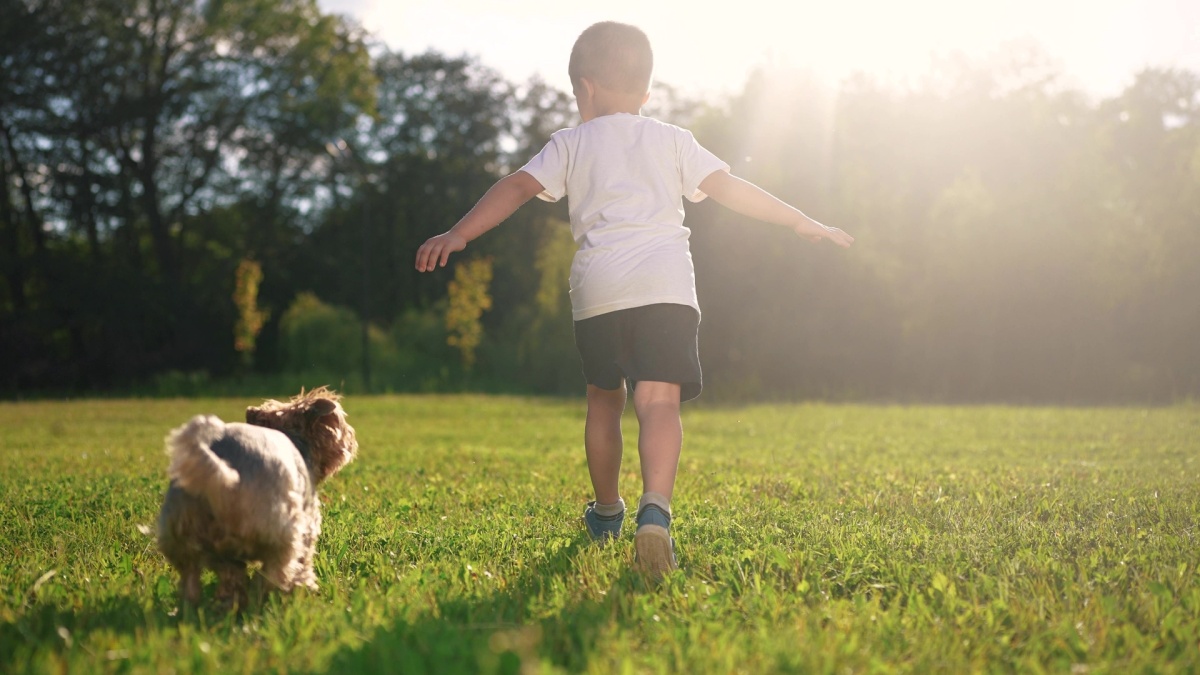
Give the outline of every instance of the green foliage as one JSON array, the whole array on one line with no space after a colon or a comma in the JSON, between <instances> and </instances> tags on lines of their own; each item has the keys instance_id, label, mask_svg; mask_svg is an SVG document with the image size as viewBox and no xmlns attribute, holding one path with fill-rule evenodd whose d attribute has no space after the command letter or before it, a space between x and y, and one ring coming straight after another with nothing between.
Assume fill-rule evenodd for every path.
<instances>
[{"instance_id":1,"label":"green foliage","mask_svg":"<svg viewBox=\"0 0 1200 675\"><path fill-rule=\"evenodd\" d=\"M533 390L560 393L577 393L583 386L578 354L575 350L571 309L567 281L576 246L567 221L551 218L542 226L533 267L538 274L536 290L531 294L532 302L526 304L522 312L514 314L504 329L511 338L503 346L508 354L515 352L517 359L509 359L519 370L506 375L514 381L528 384ZM503 363L504 359L499 356L492 358L492 363Z\"/></svg>"},{"instance_id":2,"label":"green foliage","mask_svg":"<svg viewBox=\"0 0 1200 675\"><path fill-rule=\"evenodd\" d=\"M459 350L464 368L469 371L475 363L475 352L483 338L483 329L480 320L484 312L492 307L492 299L488 292L493 275L491 258L474 258L456 265L454 280L448 284L445 322L447 333L447 344Z\"/></svg>"},{"instance_id":3,"label":"green foliage","mask_svg":"<svg viewBox=\"0 0 1200 675\"><path fill-rule=\"evenodd\" d=\"M0 393L101 390L188 372L208 379L292 374L278 320L297 294L311 291L333 306L355 308L371 325L371 370L396 389L481 387L560 393L581 387L568 318L561 310L566 280L557 268L571 245L557 230L567 204L528 204L473 246L471 255L493 259L492 310L471 323L462 351L411 350L397 325L445 309L453 272L417 274L411 260L421 241L450 227L498 177L523 164L555 130L576 123L570 96L536 80L516 85L471 57L393 52L311 0L216 2L9 2L0 36L0 347ZM858 239L849 252L814 246L706 203L686 205L702 310L701 349L708 394L722 400L805 398L1043 402L1173 401L1199 396L1200 268L1200 74L1178 69L1146 69L1120 95L1097 101L1067 87L1037 50L1015 48L978 64L956 57L937 62L920 84L903 89L856 75L832 90L795 68L761 67L734 96L703 101L658 83L644 112L688 127L741 175ZM228 339L241 318L228 301L238 260L262 263L258 305L271 314L254 344L254 374Z\"/></svg>"},{"instance_id":4,"label":"green foliage","mask_svg":"<svg viewBox=\"0 0 1200 675\"><path fill-rule=\"evenodd\" d=\"M1 295L13 298L2 316L5 347L24 352L27 372L8 366L2 376L7 387L104 385L172 369L229 370L240 354L227 346L237 316L227 308L233 266L219 270L231 247L262 262L269 286L285 245L301 228L296 215L300 200L309 203L326 140L373 109L373 79L364 42L341 18L322 15L313 0L227 0L222 2L85 0L78 2L9 2L3 16L22 26L0 41L4 75L0 82L0 238L11 258ZM50 329L67 331L71 353L60 359L36 346ZM228 238L221 236L235 206L249 202L257 205L257 216ZM89 280L87 293L74 286L76 276Z\"/></svg>"},{"instance_id":5,"label":"green foliage","mask_svg":"<svg viewBox=\"0 0 1200 675\"><path fill-rule=\"evenodd\" d=\"M235 276L235 285L233 300L238 312L238 320L234 328L234 349L242 353L246 364L252 361L257 337L270 313L258 308L258 291L262 278L261 264L246 258L239 263Z\"/></svg>"},{"instance_id":6,"label":"green foliage","mask_svg":"<svg viewBox=\"0 0 1200 675\"><path fill-rule=\"evenodd\" d=\"M543 240L538 247L534 266L539 276L533 304L542 320L561 318L571 313L569 294L561 280L568 278L576 246L571 236L570 223L559 220L550 220L547 225Z\"/></svg>"},{"instance_id":7,"label":"green foliage","mask_svg":"<svg viewBox=\"0 0 1200 675\"><path fill-rule=\"evenodd\" d=\"M1184 336L1197 329L1196 294L1182 290L1200 282L1187 245L1195 239L1195 179L1184 168L1200 143L1200 81L1191 72L1146 70L1121 97L1096 105L1062 87L1034 60L1014 59L1015 67L951 62L940 65L922 87L898 90L860 76L829 92L796 72L766 69L751 78L725 114L711 113L696 125L697 138L733 163L733 169L823 221L855 234L855 248L845 252L813 247L705 204L689 211L702 307L701 347L712 394L728 383L757 379L760 396L1035 401L1173 400L1200 386L1200 371Z\"/></svg>"},{"instance_id":8,"label":"green foliage","mask_svg":"<svg viewBox=\"0 0 1200 675\"><path fill-rule=\"evenodd\" d=\"M310 293L302 293L296 297L284 314L280 322L281 348L286 368L293 371L326 370L331 372L345 374L357 370L361 364L361 320L349 309L328 305Z\"/></svg>"},{"instance_id":9,"label":"green foliage","mask_svg":"<svg viewBox=\"0 0 1200 675\"><path fill-rule=\"evenodd\" d=\"M447 365L454 363L455 351L449 343L444 317L445 303L439 303L429 309L422 311L411 309L405 311L390 329L390 342L396 354L395 363L381 374L390 389L396 391L434 391L446 389L458 371Z\"/></svg>"},{"instance_id":10,"label":"green foliage","mask_svg":"<svg viewBox=\"0 0 1200 675\"><path fill-rule=\"evenodd\" d=\"M1200 669L1200 575L1195 557L1200 411L1194 405L1159 409L1056 409L799 405L685 409L686 444L673 508L682 570L652 588L631 572L632 526L607 549L590 546L579 520L589 485L581 442L582 401L470 396L349 397L345 402L363 449L358 459L322 488L324 521L315 559L321 591L269 598L235 617L214 609L210 577L200 609L179 608L174 576L149 537L166 484L162 437L198 412L235 420L260 398L0 404L0 548L0 651L6 672L692 672L988 672L1189 673ZM638 497L638 454L628 451L621 481L627 502ZM633 415L626 420L626 439L637 438Z\"/></svg>"},{"instance_id":11,"label":"green foliage","mask_svg":"<svg viewBox=\"0 0 1200 675\"><path fill-rule=\"evenodd\" d=\"M353 310L326 303L310 293L302 293L295 298L280 321L280 346L284 359L284 370L289 376L288 381L332 383L344 390L348 383L352 391L361 393L363 364L362 345L362 320ZM427 311L407 310L387 331L371 324L368 330L369 366L373 386L386 391L422 392L442 390L461 386L462 369L446 366L452 363L456 352L449 342L444 320L445 304L441 303Z\"/></svg>"}]
</instances>

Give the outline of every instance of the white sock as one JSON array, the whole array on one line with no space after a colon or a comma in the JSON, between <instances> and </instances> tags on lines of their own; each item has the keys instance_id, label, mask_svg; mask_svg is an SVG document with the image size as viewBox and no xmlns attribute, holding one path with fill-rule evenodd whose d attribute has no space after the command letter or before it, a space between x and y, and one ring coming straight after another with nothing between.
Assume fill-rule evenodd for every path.
<instances>
[{"instance_id":1,"label":"white sock","mask_svg":"<svg viewBox=\"0 0 1200 675\"><path fill-rule=\"evenodd\" d=\"M617 516L625 510L625 504L622 498L618 498L617 502L612 504L602 504L597 501L593 508L597 515L607 517Z\"/></svg>"},{"instance_id":2,"label":"white sock","mask_svg":"<svg viewBox=\"0 0 1200 675\"><path fill-rule=\"evenodd\" d=\"M667 497L659 493L651 492L647 492L643 494L639 503L639 513L647 504L652 504L660 508L669 516L671 515L670 502Z\"/></svg>"}]
</instances>

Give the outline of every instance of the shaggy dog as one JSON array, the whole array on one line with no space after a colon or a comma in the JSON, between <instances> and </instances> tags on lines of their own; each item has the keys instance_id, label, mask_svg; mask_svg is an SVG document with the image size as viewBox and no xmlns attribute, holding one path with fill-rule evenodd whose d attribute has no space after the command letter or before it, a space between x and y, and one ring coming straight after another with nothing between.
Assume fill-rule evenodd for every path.
<instances>
[{"instance_id":1,"label":"shaggy dog","mask_svg":"<svg viewBox=\"0 0 1200 675\"><path fill-rule=\"evenodd\" d=\"M321 524L317 486L355 457L357 446L354 429L346 422L339 395L323 386L283 402L269 400L246 411L247 424L222 422L218 417L201 415L171 432L166 438L170 483L158 520L158 546L180 577L180 594L186 602L197 603L201 593L200 576L205 567L214 570L218 578L217 599L246 605L247 563L261 562L263 576L275 587L287 592L298 585L317 589L312 559Z\"/></svg>"}]
</instances>

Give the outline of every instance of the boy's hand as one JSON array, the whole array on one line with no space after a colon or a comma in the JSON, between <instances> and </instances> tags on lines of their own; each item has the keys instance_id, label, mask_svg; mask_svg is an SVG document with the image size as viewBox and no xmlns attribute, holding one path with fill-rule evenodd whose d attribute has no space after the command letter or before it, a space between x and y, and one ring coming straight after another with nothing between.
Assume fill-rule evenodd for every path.
<instances>
[{"instance_id":1,"label":"boy's hand","mask_svg":"<svg viewBox=\"0 0 1200 675\"><path fill-rule=\"evenodd\" d=\"M415 267L420 272L432 271L438 267L445 267L451 253L462 251L468 243L498 225L524 203L544 190L543 186L528 173L519 170L497 181L471 210L450 230L427 240L418 250Z\"/></svg>"},{"instance_id":2,"label":"boy's hand","mask_svg":"<svg viewBox=\"0 0 1200 675\"><path fill-rule=\"evenodd\" d=\"M810 222L794 228L794 230L798 235L807 238L815 243L819 243L823 239L828 239L839 246L848 248L855 240L852 236L836 227L825 226L815 221L808 221ZM813 225L820 229L814 234Z\"/></svg>"},{"instance_id":3,"label":"boy's hand","mask_svg":"<svg viewBox=\"0 0 1200 675\"><path fill-rule=\"evenodd\" d=\"M416 258L416 269L420 272L432 271L438 267L445 267L450 254L464 250L466 246L466 239L452 230L427 240L418 250Z\"/></svg>"}]
</instances>

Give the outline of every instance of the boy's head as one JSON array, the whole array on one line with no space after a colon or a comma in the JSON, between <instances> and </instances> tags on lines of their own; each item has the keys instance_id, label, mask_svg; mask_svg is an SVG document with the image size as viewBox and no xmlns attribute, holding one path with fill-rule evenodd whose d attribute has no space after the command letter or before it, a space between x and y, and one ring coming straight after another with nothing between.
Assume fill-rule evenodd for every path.
<instances>
[{"instance_id":1,"label":"boy's head","mask_svg":"<svg viewBox=\"0 0 1200 675\"><path fill-rule=\"evenodd\" d=\"M573 47L569 63L569 76L576 90L581 89L581 78L587 78L595 84L617 93L642 96L648 92L653 68L653 55L649 40L643 31L632 25L609 21L592 24L580 34Z\"/></svg>"}]
</instances>

